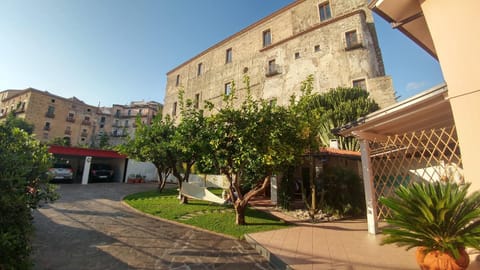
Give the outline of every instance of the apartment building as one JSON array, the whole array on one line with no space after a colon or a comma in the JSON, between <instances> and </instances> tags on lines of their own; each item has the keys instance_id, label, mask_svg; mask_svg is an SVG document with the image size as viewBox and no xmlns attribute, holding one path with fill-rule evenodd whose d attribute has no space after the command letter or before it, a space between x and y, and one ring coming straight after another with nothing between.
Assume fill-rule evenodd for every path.
<instances>
[{"instance_id":1,"label":"apartment building","mask_svg":"<svg viewBox=\"0 0 480 270\"><path fill-rule=\"evenodd\" d=\"M128 105L124 105L114 104L111 110L111 116L110 120L112 124L106 126L111 126L111 130L108 131L111 135L110 142L113 145L117 145L124 141L126 136L134 136L136 125L136 119L140 118L141 122L145 124L149 124L158 113L161 112L162 105L158 102L152 101L144 102L146 101L134 101Z\"/></svg>"},{"instance_id":2,"label":"apartment building","mask_svg":"<svg viewBox=\"0 0 480 270\"><path fill-rule=\"evenodd\" d=\"M62 138L68 141L73 145L90 145L92 141L92 136L95 132L95 128L94 121L96 117L97 108L89 105L74 97L70 98L64 98L45 91L41 91L33 88L28 88L24 90L8 90L0 92L0 97L6 97L0 100L0 119L5 118L9 113L14 112L16 116L22 118L29 123L33 124L35 137L41 141L50 141L55 138Z\"/></svg>"},{"instance_id":3,"label":"apartment building","mask_svg":"<svg viewBox=\"0 0 480 270\"><path fill-rule=\"evenodd\" d=\"M354 86L366 89L382 108L395 102L395 94L390 77L386 76L373 22L371 11L367 8L367 0L298 0L279 10L209 48L168 72L163 114L178 116L178 93L181 88L185 91L185 98L191 99L196 107L202 107L206 100L221 108L224 94L230 94L234 81L236 86L236 93L239 103L245 96L245 88L242 82L245 75L250 76L251 90L254 97L269 100L276 100L278 105L287 105L292 94L300 95L300 85L309 75L313 73L315 90L321 92L341 86L350 87Z\"/></svg>"},{"instance_id":4,"label":"apartment building","mask_svg":"<svg viewBox=\"0 0 480 270\"><path fill-rule=\"evenodd\" d=\"M39 141L47 142L57 138L62 138L74 146L98 147L102 138L106 136L109 145L118 145L125 141L127 135L133 136L135 132L135 121L138 116L143 123L150 123L163 106L159 103L154 101L135 101L127 105L114 105L110 107L98 107L89 105L74 97L66 98L55 95L46 91L30 88L23 90L7 90L0 92L0 121L6 118L9 113L14 112L16 116L34 125L34 135Z\"/></svg>"}]
</instances>

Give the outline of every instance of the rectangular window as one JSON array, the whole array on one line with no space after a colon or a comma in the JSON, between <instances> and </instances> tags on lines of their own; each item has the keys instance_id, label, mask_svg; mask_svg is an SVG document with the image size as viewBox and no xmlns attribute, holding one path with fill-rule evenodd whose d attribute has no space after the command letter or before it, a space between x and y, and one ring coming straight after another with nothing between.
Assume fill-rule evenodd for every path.
<instances>
[{"instance_id":1,"label":"rectangular window","mask_svg":"<svg viewBox=\"0 0 480 270\"><path fill-rule=\"evenodd\" d=\"M199 108L199 104L200 94L196 94L195 97L194 104L194 108Z\"/></svg>"},{"instance_id":2,"label":"rectangular window","mask_svg":"<svg viewBox=\"0 0 480 270\"><path fill-rule=\"evenodd\" d=\"M197 69L197 76L200 76L202 73L203 64L201 63L199 63Z\"/></svg>"},{"instance_id":3,"label":"rectangular window","mask_svg":"<svg viewBox=\"0 0 480 270\"><path fill-rule=\"evenodd\" d=\"M226 50L226 61L224 62L228 63L231 63L232 61L232 48L230 48Z\"/></svg>"},{"instance_id":4,"label":"rectangular window","mask_svg":"<svg viewBox=\"0 0 480 270\"><path fill-rule=\"evenodd\" d=\"M173 105L172 112L172 116L175 116L177 111L177 102L174 102Z\"/></svg>"},{"instance_id":5,"label":"rectangular window","mask_svg":"<svg viewBox=\"0 0 480 270\"><path fill-rule=\"evenodd\" d=\"M230 82L228 83L226 83L224 89L224 94L227 96L231 94L232 88L232 83Z\"/></svg>"},{"instance_id":6,"label":"rectangular window","mask_svg":"<svg viewBox=\"0 0 480 270\"><path fill-rule=\"evenodd\" d=\"M327 20L331 18L331 14L329 2L327 2L319 5L319 12L320 20L321 22Z\"/></svg>"},{"instance_id":7,"label":"rectangular window","mask_svg":"<svg viewBox=\"0 0 480 270\"><path fill-rule=\"evenodd\" d=\"M180 77L179 73L176 77L176 86L179 86L180 81Z\"/></svg>"},{"instance_id":8,"label":"rectangular window","mask_svg":"<svg viewBox=\"0 0 480 270\"><path fill-rule=\"evenodd\" d=\"M359 47L360 44L359 43L356 30L354 30L345 33L346 44L346 48L349 49L353 49Z\"/></svg>"},{"instance_id":9,"label":"rectangular window","mask_svg":"<svg viewBox=\"0 0 480 270\"><path fill-rule=\"evenodd\" d=\"M274 75L278 73L277 67L275 59L268 61L268 68L267 75L270 76Z\"/></svg>"},{"instance_id":10,"label":"rectangular window","mask_svg":"<svg viewBox=\"0 0 480 270\"><path fill-rule=\"evenodd\" d=\"M50 130L51 126L50 127L50 122L45 122L44 129L45 130L47 131Z\"/></svg>"},{"instance_id":11,"label":"rectangular window","mask_svg":"<svg viewBox=\"0 0 480 270\"><path fill-rule=\"evenodd\" d=\"M129 127L129 120L125 120L125 127Z\"/></svg>"},{"instance_id":12,"label":"rectangular window","mask_svg":"<svg viewBox=\"0 0 480 270\"><path fill-rule=\"evenodd\" d=\"M55 107L51 106L48 106L48 111L47 109L46 117L53 118L54 118Z\"/></svg>"},{"instance_id":13,"label":"rectangular window","mask_svg":"<svg viewBox=\"0 0 480 270\"><path fill-rule=\"evenodd\" d=\"M315 45L314 48L314 52L319 52L320 50L320 45Z\"/></svg>"},{"instance_id":14,"label":"rectangular window","mask_svg":"<svg viewBox=\"0 0 480 270\"><path fill-rule=\"evenodd\" d=\"M299 52L295 52L294 57L296 58L294 59L299 59L300 57L300 53Z\"/></svg>"},{"instance_id":15,"label":"rectangular window","mask_svg":"<svg viewBox=\"0 0 480 270\"><path fill-rule=\"evenodd\" d=\"M105 123L106 119L105 117L101 117L100 122L101 123Z\"/></svg>"},{"instance_id":16,"label":"rectangular window","mask_svg":"<svg viewBox=\"0 0 480 270\"><path fill-rule=\"evenodd\" d=\"M271 45L272 42L271 33L270 29L269 29L263 32L263 47L265 47Z\"/></svg>"},{"instance_id":17,"label":"rectangular window","mask_svg":"<svg viewBox=\"0 0 480 270\"><path fill-rule=\"evenodd\" d=\"M354 80L353 83L353 87L356 88L360 88L366 90L367 90L366 84L366 80L364 79L360 79L358 80Z\"/></svg>"},{"instance_id":18,"label":"rectangular window","mask_svg":"<svg viewBox=\"0 0 480 270\"><path fill-rule=\"evenodd\" d=\"M130 108L127 112L127 115L130 116L131 116L131 110Z\"/></svg>"}]
</instances>

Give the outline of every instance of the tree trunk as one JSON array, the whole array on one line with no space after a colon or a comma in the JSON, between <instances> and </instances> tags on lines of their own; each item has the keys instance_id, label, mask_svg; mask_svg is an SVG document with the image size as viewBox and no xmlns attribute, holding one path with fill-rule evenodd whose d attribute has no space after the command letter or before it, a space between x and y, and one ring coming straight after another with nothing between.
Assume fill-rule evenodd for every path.
<instances>
[{"instance_id":1,"label":"tree trunk","mask_svg":"<svg viewBox=\"0 0 480 270\"><path fill-rule=\"evenodd\" d=\"M245 205L243 202L238 202L240 203L235 203L236 219L236 224L239 225L246 225L245 218L246 203Z\"/></svg>"}]
</instances>

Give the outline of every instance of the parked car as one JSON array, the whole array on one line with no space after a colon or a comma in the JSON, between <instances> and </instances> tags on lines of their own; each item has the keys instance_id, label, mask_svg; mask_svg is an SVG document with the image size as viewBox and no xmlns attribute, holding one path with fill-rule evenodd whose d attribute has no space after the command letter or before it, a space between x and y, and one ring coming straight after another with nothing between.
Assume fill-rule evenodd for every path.
<instances>
[{"instance_id":1,"label":"parked car","mask_svg":"<svg viewBox=\"0 0 480 270\"><path fill-rule=\"evenodd\" d=\"M108 164L98 163L93 163L95 164L91 164L90 171L90 179L93 180L112 180L114 173L114 171L112 167Z\"/></svg>"},{"instance_id":2,"label":"parked car","mask_svg":"<svg viewBox=\"0 0 480 270\"><path fill-rule=\"evenodd\" d=\"M70 164L62 163L55 163L51 169L50 167L48 172L51 177L52 180L73 180L74 173L73 169Z\"/></svg>"}]
</instances>

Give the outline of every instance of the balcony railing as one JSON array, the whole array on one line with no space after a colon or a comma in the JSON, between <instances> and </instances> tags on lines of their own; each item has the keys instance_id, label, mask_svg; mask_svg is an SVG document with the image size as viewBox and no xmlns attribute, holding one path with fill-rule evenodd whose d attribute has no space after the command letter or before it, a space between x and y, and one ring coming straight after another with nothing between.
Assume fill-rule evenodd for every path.
<instances>
[{"instance_id":1,"label":"balcony railing","mask_svg":"<svg viewBox=\"0 0 480 270\"><path fill-rule=\"evenodd\" d=\"M91 121L89 120L83 120L81 124L84 125L89 125L87 126L91 125Z\"/></svg>"},{"instance_id":2,"label":"balcony railing","mask_svg":"<svg viewBox=\"0 0 480 270\"><path fill-rule=\"evenodd\" d=\"M66 135L71 135L72 131L70 130L65 130L64 133Z\"/></svg>"},{"instance_id":3,"label":"balcony railing","mask_svg":"<svg viewBox=\"0 0 480 270\"><path fill-rule=\"evenodd\" d=\"M55 118L55 114L52 112L46 112L45 115L46 117L51 118Z\"/></svg>"},{"instance_id":4,"label":"balcony railing","mask_svg":"<svg viewBox=\"0 0 480 270\"><path fill-rule=\"evenodd\" d=\"M270 77L275 75L280 74L282 73L281 68L279 65L275 64L273 65L269 65L267 68L266 73L266 77Z\"/></svg>"},{"instance_id":5,"label":"balcony railing","mask_svg":"<svg viewBox=\"0 0 480 270\"><path fill-rule=\"evenodd\" d=\"M66 120L68 122L74 123L75 122L75 118L73 117L67 117Z\"/></svg>"}]
</instances>

